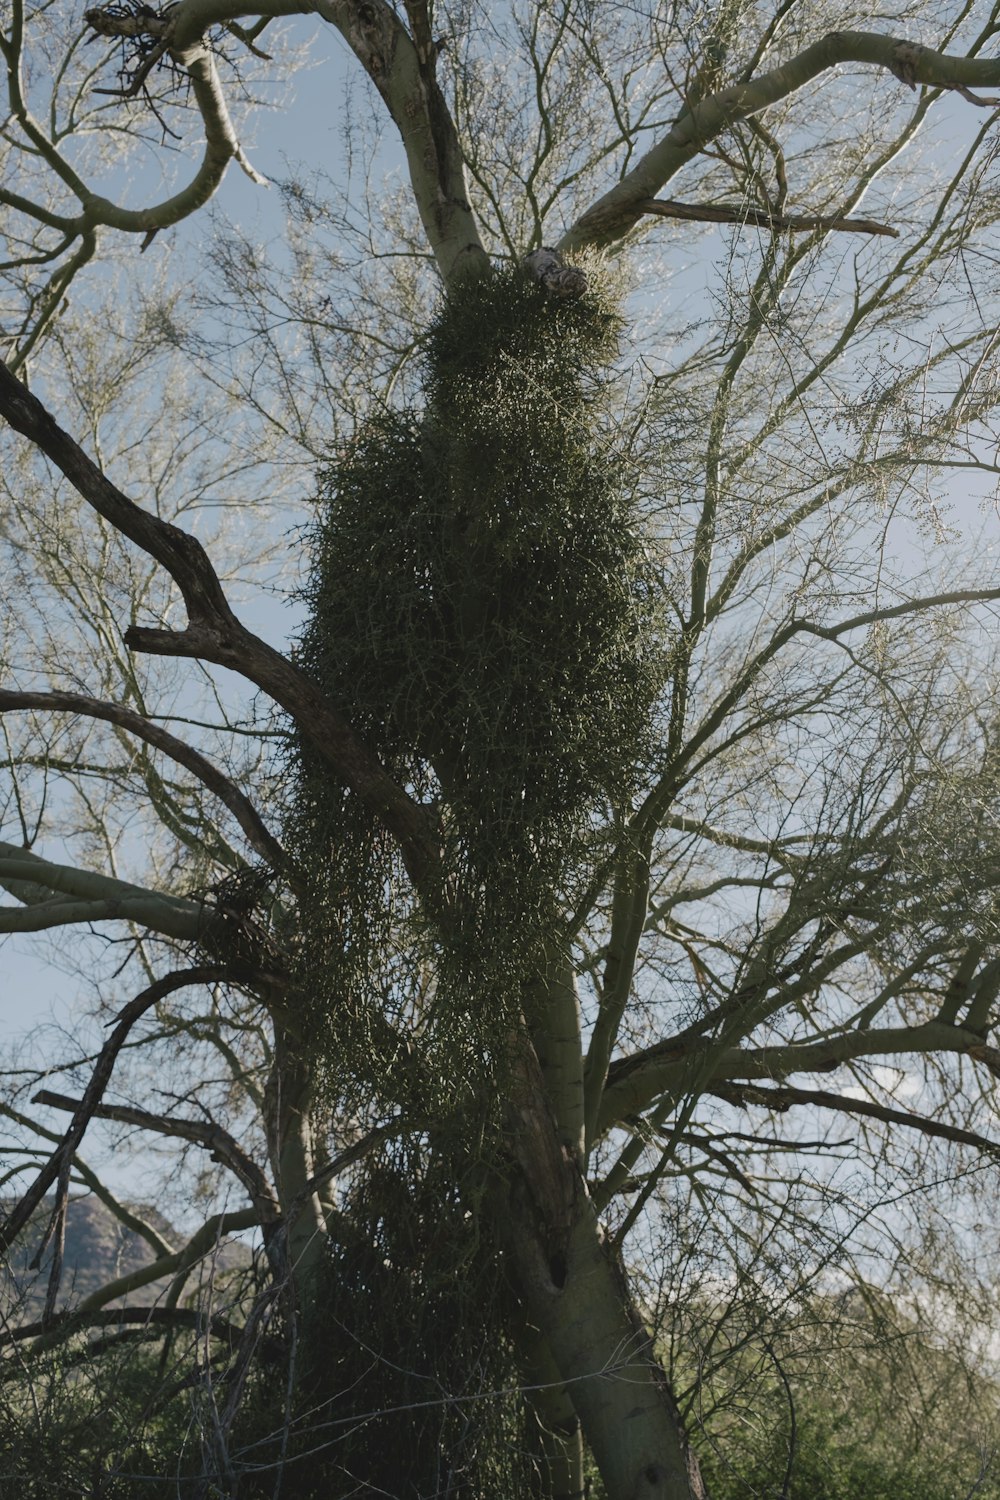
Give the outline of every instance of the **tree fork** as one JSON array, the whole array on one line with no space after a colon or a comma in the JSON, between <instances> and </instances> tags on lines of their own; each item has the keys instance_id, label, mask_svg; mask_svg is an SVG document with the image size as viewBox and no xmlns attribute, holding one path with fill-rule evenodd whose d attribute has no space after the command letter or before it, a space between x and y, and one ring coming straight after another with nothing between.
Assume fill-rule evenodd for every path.
<instances>
[{"instance_id":1,"label":"tree fork","mask_svg":"<svg viewBox=\"0 0 1000 1500\"><path fill-rule=\"evenodd\" d=\"M549 1105L534 1050L525 1045L515 1061L515 1079L508 1121L509 1142L518 1170L498 1216L504 1228L516 1286L527 1320L546 1344L575 1409L611 1500L707 1500L695 1457L689 1451L679 1413L651 1339L632 1298L621 1262L607 1240L577 1163L563 1141Z\"/></svg>"},{"instance_id":2,"label":"tree fork","mask_svg":"<svg viewBox=\"0 0 1000 1500\"><path fill-rule=\"evenodd\" d=\"M609 1246L581 1178L578 1183L576 1211L557 1254L538 1215L534 1192L522 1181L515 1186L506 1205L508 1243L518 1288L528 1319L538 1327L581 1422L584 1438L592 1451L611 1500L707 1500L697 1463L687 1444L680 1415L650 1338L634 1305L620 1264Z\"/></svg>"}]
</instances>

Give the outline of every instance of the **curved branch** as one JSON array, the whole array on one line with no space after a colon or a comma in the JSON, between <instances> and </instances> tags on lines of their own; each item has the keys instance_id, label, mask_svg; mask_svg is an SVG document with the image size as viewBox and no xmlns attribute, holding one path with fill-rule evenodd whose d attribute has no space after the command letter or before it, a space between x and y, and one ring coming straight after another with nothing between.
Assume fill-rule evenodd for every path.
<instances>
[{"instance_id":1,"label":"curved branch","mask_svg":"<svg viewBox=\"0 0 1000 1500\"><path fill-rule=\"evenodd\" d=\"M78 1181L103 1203L120 1223L138 1237L146 1241L156 1256L173 1254L173 1247L147 1220L121 1202L106 1186L95 1171L88 1166L78 1154L74 1153L71 1160L71 1169ZM10 1105L0 1102L0 1115L20 1125L39 1137L58 1145L61 1139L58 1133L48 1129Z\"/></svg>"},{"instance_id":2,"label":"curved branch","mask_svg":"<svg viewBox=\"0 0 1000 1500\"><path fill-rule=\"evenodd\" d=\"M7 365L0 360L0 413L11 427L29 439L62 472L85 501L112 526L165 567L180 589L190 619L196 623L237 624L217 575L200 543L177 527L140 508L113 484L24 384L12 375Z\"/></svg>"},{"instance_id":3,"label":"curved branch","mask_svg":"<svg viewBox=\"0 0 1000 1500\"><path fill-rule=\"evenodd\" d=\"M205 129L205 149L202 161L193 178L180 191L158 204L140 210L122 208L101 195L87 191L82 197L83 219L88 227L104 226L126 232L150 234L175 224L188 217L209 201L221 183L230 162L235 160L255 183L266 186L268 180L253 169L242 151L229 115L214 59L208 49L200 44L181 51L170 48L171 56L186 72Z\"/></svg>"},{"instance_id":4,"label":"curved branch","mask_svg":"<svg viewBox=\"0 0 1000 1500\"><path fill-rule=\"evenodd\" d=\"M166 41L172 58L187 70L206 129L206 156L196 180L172 199L152 210L125 211L97 198L87 201L87 214L116 228L155 230L193 211L215 190L230 159L235 158L260 182L243 160L204 36L211 26L229 25L241 16L274 17L314 12L337 28L364 67L387 106L401 136L416 203L438 268L446 285L489 266L468 198L463 155L455 127L436 77L436 55L425 4L412 3L407 6L413 37L387 0L267 0L251 5L242 0L181 0L168 15L169 38L162 38L163 22L155 16L143 21L143 30ZM135 25L133 16L117 19L100 9L88 12L88 22L106 34Z\"/></svg>"},{"instance_id":5,"label":"curved branch","mask_svg":"<svg viewBox=\"0 0 1000 1500\"><path fill-rule=\"evenodd\" d=\"M115 1029L101 1052L82 1100L59 1146L39 1173L36 1179L0 1227L0 1250L7 1249L26 1224L48 1190L68 1168L73 1154L77 1148L109 1082L118 1055L132 1028L145 1012L167 996L191 985L221 982L229 976L229 969L220 965L204 965L169 973L140 993L119 1012Z\"/></svg>"},{"instance_id":6,"label":"curved branch","mask_svg":"<svg viewBox=\"0 0 1000 1500\"><path fill-rule=\"evenodd\" d=\"M192 940L199 935L202 926L201 917L186 921L165 909L159 897L152 896L147 899L42 900L35 904L17 908L0 907L0 934L25 934L49 931L55 928L114 921L124 921L171 937ZM11 889L11 882L0 879L5 888ZM0 874L5 862L0 861Z\"/></svg>"},{"instance_id":7,"label":"curved branch","mask_svg":"<svg viewBox=\"0 0 1000 1500\"><path fill-rule=\"evenodd\" d=\"M970 87L1000 87L1000 60L950 56L902 39L861 31L831 32L783 64L750 80L711 94L681 114L668 132L615 187L593 204L560 240L558 249L569 252L587 246L609 245L628 234L646 210L644 206L686 164L727 128L800 90L813 79L843 63L860 63L886 69L911 88L917 85L954 90L975 104L987 104L968 93Z\"/></svg>"},{"instance_id":8,"label":"curved branch","mask_svg":"<svg viewBox=\"0 0 1000 1500\"><path fill-rule=\"evenodd\" d=\"M123 637L130 648L151 653L193 657L230 668L257 685L288 712L326 761L397 839L412 881L426 896L437 896L439 877L439 852L431 823L424 809L391 777L374 754L305 673L242 625L229 606L220 580L204 548L194 537L138 506L114 485L40 402L0 361L0 415L56 465L87 503L111 525L165 567L181 591L190 623L184 632L131 626Z\"/></svg>"},{"instance_id":9,"label":"curved branch","mask_svg":"<svg viewBox=\"0 0 1000 1500\"><path fill-rule=\"evenodd\" d=\"M35 709L71 712L115 724L160 750L190 771L221 800L234 816L250 843L273 868L288 873L290 862L284 850L268 829L250 800L202 754L171 733L125 706L69 692L24 692L0 690L0 714L10 710Z\"/></svg>"},{"instance_id":10,"label":"curved branch","mask_svg":"<svg viewBox=\"0 0 1000 1500\"><path fill-rule=\"evenodd\" d=\"M178 47L174 45L175 17L161 18L150 12L139 29L155 32L160 38L160 45L185 72L206 133L203 158L188 185L161 203L137 210L125 209L89 189L35 120L26 103L13 48L8 49L8 85L13 116L35 150L72 191L81 204L81 213L72 220L60 217L57 226L91 234L100 226L148 235L188 217L212 197L221 182L230 161L236 160L253 180L263 185L267 180L253 170L242 152L227 107L213 56L199 36ZM136 34L135 17L120 18L115 26L104 7L86 12L87 24L100 35L119 35L127 25ZM42 222L53 224L55 217L47 211L33 214L33 205L23 198L16 205Z\"/></svg>"},{"instance_id":11,"label":"curved branch","mask_svg":"<svg viewBox=\"0 0 1000 1500\"><path fill-rule=\"evenodd\" d=\"M98 1104L90 1109L90 1117L112 1120L199 1144L209 1151L213 1159L228 1167L246 1190L262 1222L277 1218L279 1212L276 1196L264 1172L242 1148L230 1133L216 1123L168 1116L159 1116L135 1107ZM43 1089L33 1096L30 1102L76 1113L81 1110L84 1101Z\"/></svg>"},{"instance_id":12,"label":"curved branch","mask_svg":"<svg viewBox=\"0 0 1000 1500\"><path fill-rule=\"evenodd\" d=\"M247 1209L214 1215L202 1225L181 1249L167 1256L163 1256L109 1283L88 1296L70 1313L65 1322L60 1322L54 1327L50 1321L45 1331L40 1334L29 1352L34 1355L57 1345L77 1328L86 1326L94 1312L123 1297L129 1296L144 1286L189 1269L211 1252L226 1235L257 1226L258 1221L255 1209Z\"/></svg>"},{"instance_id":13,"label":"curved branch","mask_svg":"<svg viewBox=\"0 0 1000 1500\"><path fill-rule=\"evenodd\" d=\"M16 371L22 367L54 319L69 287L78 273L94 256L97 246L96 236L90 228L82 234L78 247L69 260L55 271L41 296L31 301L38 309L31 318L31 330L21 329L28 334L10 357L10 369Z\"/></svg>"}]
</instances>

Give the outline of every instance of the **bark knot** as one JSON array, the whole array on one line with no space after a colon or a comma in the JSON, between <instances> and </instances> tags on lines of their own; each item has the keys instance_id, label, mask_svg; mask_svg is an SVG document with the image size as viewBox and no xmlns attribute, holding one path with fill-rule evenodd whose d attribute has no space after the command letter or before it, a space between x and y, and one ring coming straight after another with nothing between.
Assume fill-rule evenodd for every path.
<instances>
[{"instance_id":1,"label":"bark knot","mask_svg":"<svg viewBox=\"0 0 1000 1500\"><path fill-rule=\"evenodd\" d=\"M903 40L896 44L889 66L891 72L910 89L914 89L916 85L918 65L924 49L918 44Z\"/></svg>"}]
</instances>

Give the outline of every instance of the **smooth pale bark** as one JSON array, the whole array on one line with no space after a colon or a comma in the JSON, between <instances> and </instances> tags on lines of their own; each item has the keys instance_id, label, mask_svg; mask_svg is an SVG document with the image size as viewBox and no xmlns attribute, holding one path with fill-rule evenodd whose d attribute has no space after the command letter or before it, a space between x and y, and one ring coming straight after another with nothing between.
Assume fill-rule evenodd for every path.
<instances>
[{"instance_id":1,"label":"smooth pale bark","mask_svg":"<svg viewBox=\"0 0 1000 1500\"><path fill-rule=\"evenodd\" d=\"M866 32L831 32L782 64L747 81L709 95L682 112L670 129L611 190L590 207L559 241L558 248L567 253L588 246L608 246L627 234L647 210L645 206L677 172L733 124L785 99L823 73L847 62L881 67L912 88L917 85L962 90L1000 85L1000 59L949 56L905 39Z\"/></svg>"},{"instance_id":2,"label":"smooth pale bark","mask_svg":"<svg viewBox=\"0 0 1000 1500\"><path fill-rule=\"evenodd\" d=\"M611 1500L705 1500L697 1466L688 1450L678 1410L654 1353L651 1340L633 1305L622 1270L603 1233L583 1183L579 1181L573 1221L563 1230L556 1250L528 1186L515 1188L508 1205L508 1239L519 1292L527 1315L544 1339L573 1404Z\"/></svg>"},{"instance_id":3,"label":"smooth pale bark","mask_svg":"<svg viewBox=\"0 0 1000 1500\"><path fill-rule=\"evenodd\" d=\"M311 1071L301 1053L280 1026L276 1026L273 1061L265 1095L265 1110L269 1155L285 1229L285 1265L280 1268L272 1257L272 1267L277 1274L287 1272L295 1289L296 1306L308 1305L324 1254L327 1226L319 1194L311 1185L315 1167L311 1121L312 1083Z\"/></svg>"},{"instance_id":4,"label":"smooth pale bark","mask_svg":"<svg viewBox=\"0 0 1000 1500\"><path fill-rule=\"evenodd\" d=\"M102 226L148 235L191 216L214 195L230 162L236 160L254 181L263 184L266 180L254 171L242 153L228 110L211 47L198 35L172 55L177 66L184 70L204 127L205 145L201 162L186 186L163 202L140 209L126 209L93 191L76 171L42 123L29 109L23 86L20 53L23 39L17 26L6 51L6 77L11 119L15 120L34 151L75 195L81 206L78 216L55 216L29 200L4 194L2 199L42 222L61 228L70 236L85 236L93 253L93 232ZM165 20L150 12L148 34L162 34ZM108 26L90 26L105 35L117 34L113 22ZM97 7L97 16L107 15L107 8Z\"/></svg>"},{"instance_id":5,"label":"smooth pale bark","mask_svg":"<svg viewBox=\"0 0 1000 1500\"><path fill-rule=\"evenodd\" d=\"M528 1416L527 1444L532 1456L535 1479L534 1493L546 1500L581 1500L585 1493L583 1460L584 1456L581 1422L569 1392L562 1380L546 1340L534 1326L525 1325L517 1340L521 1362Z\"/></svg>"},{"instance_id":6,"label":"smooth pale bark","mask_svg":"<svg viewBox=\"0 0 1000 1500\"><path fill-rule=\"evenodd\" d=\"M516 1169L508 1192L497 1206L515 1282L528 1324L538 1331L569 1394L611 1500L705 1500L697 1466L688 1453L681 1420L653 1346L632 1299L619 1259L607 1242L574 1153L567 1144L547 1096L543 1074L533 1048L525 1041L516 1058L508 1119L508 1138Z\"/></svg>"},{"instance_id":7,"label":"smooth pale bark","mask_svg":"<svg viewBox=\"0 0 1000 1500\"><path fill-rule=\"evenodd\" d=\"M203 903L151 890L116 878L46 860L28 850L0 840L0 888L22 903L21 907L0 907L0 932L29 932L91 920L129 920L170 937L193 941L203 936L207 923Z\"/></svg>"},{"instance_id":8,"label":"smooth pale bark","mask_svg":"<svg viewBox=\"0 0 1000 1500\"><path fill-rule=\"evenodd\" d=\"M547 1100L557 1125L561 1143L582 1170L585 1157L584 1079L580 1006L575 974L569 957L550 956L549 967L543 980L527 989L525 1008Z\"/></svg>"},{"instance_id":9,"label":"smooth pale bark","mask_svg":"<svg viewBox=\"0 0 1000 1500\"><path fill-rule=\"evenodd\" d=\"M483 273L489 263L468 198L463 155L456 130L435 74L437 47L432 34L429 7L425 4L406 5L410 31L387 0L272 0L252 8L239 0L181 0L174 23L172 52L188 65L204 51L203 38L211 26L249 16L282 16L312 11L339 30L377 88L400 134L415 201L443 282L450 286L465 276ZM210 95L203 109L214 128L211 138L218 141L217 151L231 149L228 121L217 120L218 106Z\"/></svg>"},{"instance_id":10,"label":"smooth pale bark","mask_svg":"<svg viewBox=\"0 0 1000 1500\"><path fill-rule=\"evenodd\" d=\"M414 199L441 278L449 288L467 276L478 276L490 268L468 197L464 159L455 127L436 77L436 45L431 36L429 6L417 3L406 7L413 32L412 36L387 0L319 0L317 12L337 26L375 84L396 124L405 152Z\"/></svg>"},{"instance_id":11,"label":"smooth pale bark","mask_svg":"<svg viewBox=\"0 0 1000 1500\"><path fill-rule=\"evenodd\" d=\"M557 1132L561 1154L556 1159L558 1172L563 1155L582 1171L585 1148L583 1069L580 1008L575 975L567 955L549 954L547 973L525 991L525 1008L545 1095ZM584 1494L583 1439L581 1421L544 1336L529 1320L517 1336L528 1415L528 1440L534 1447L538 1494L548 1500L571 1500Z\"/></svg>"}]
</instances>

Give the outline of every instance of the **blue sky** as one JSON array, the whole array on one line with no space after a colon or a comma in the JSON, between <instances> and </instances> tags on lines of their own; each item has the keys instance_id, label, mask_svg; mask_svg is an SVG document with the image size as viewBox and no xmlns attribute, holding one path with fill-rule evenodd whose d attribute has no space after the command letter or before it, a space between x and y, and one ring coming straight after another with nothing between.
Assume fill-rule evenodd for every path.
<instances>
[{"instance_id":1,"label":"blue sky","mask_svg":"<svg viewBox=\"0 0 1000 1500\"><path fill-rule=\"evenodd\" d=\"M340 113L348 82L358 70L334 30L315 21L294 22L295 36L312 37L310 62L295 75L293 104L278 111L259 111L246 136L247 151L256 168L275 180L287 174L287 160L304 159L336 175L341 154ZM43 946L21 938L8 941L2 949L3 983L0 992L0 1030L10 1038L51 1017L64 1024L78 998L76 977L46 960ZM252 184L238 169L231 168L214 203L215 210L268 239L281 234L280 203L276 192ZM981 484L973 494L958 481L953 489L954 521L978 556L1000 544L1000 518L981 509ZM705 256L697 257L677 291L693 298L705 295L713 270ZM196 252L206 247L210 225L201 217L165 234ZM898 545L906 562L915 566L924 560L912 535L900 533ZM958 101L953 106L956 147L973 114ZM197 147L187 143L170 165L180 171L197 156ZM142 1193L141 1179L131 1172L121 1175L116 1185ZM133 185L134 201L141 201L145 183L141 172ZM271 622L276 632L282 630L284 617L275 609ZM268 611L264 610L254 627L267 631ZM152 261L158 252L155 242L146 256Z\"/></svg>"}]
</instances>

